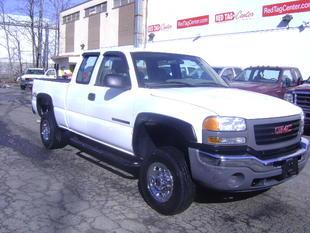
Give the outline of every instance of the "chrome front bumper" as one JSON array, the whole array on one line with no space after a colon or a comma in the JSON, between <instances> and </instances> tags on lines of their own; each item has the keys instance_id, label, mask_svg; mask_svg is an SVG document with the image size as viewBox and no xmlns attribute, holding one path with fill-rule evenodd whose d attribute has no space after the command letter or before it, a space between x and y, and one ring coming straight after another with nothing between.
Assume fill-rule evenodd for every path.
<instances>
[{"instance_id":1,"label":"chrome front bumper","mask_svg":"<svg viewBox=\"0 0 310 233\"><path fill-rule=\"evenodd\" d=\"M298 173L304 168L309 157L309 141L305 138L301 138L300 147L298 150L293 153L278 157L273 159L262 160L250 154L234 155L221 155L208 153L208 152L193 148L189 148L189 154L191 170L193 179L209 188L225 191L245 191L265 189L283 182L294 176L287 177L283 177L283 165L294 159L298 161Z\"/></svg>"}]
</instances>

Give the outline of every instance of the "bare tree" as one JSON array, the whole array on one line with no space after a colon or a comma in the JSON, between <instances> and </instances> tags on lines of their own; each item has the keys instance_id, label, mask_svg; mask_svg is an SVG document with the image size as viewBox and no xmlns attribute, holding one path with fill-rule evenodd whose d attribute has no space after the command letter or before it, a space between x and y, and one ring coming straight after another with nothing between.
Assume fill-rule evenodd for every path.
<instances>
[{"instance_id":1,"label":"bare tree","mask_svg":"<svg viewBox=\"0 0 310 233\"><path fill-rule=\"evenodd\" d=\"M53 10L52 17L54 22L56 26L55 40L54 51L54 56L58 55L59 54L59 50L60 32L60 13L71 5L71 0L49 0L49 2L52 6Z\"/></svg>"},{"instance_id":2,"label":"bare tree","mask_svg":"<svg viewBox=\"0 0 310 233\"><path fill-rule=\"evenodd\" d=\"M7 23L6 15L5 13L4 4L3 0L1 0L0 3L0 12L1 24L1 28L3 29L5 36L5 46L4 46L6 49L8 54L9 66L9 70L12 71L13 69L12 57L11 53L10 42L10 27Z\"/></svg>"},{"instance_id":3,"label":"bare tree","mask_svg":"<svg viewBox=\"0 0 310 233\"><path fill-rule=\"evenodd\" d=\"M26 0L25 8L26 14L29 18L30 26L31 37L32 43L32 49L33 65L35 66L36 61L37 47L36 39L35 24L35 9L36 1L34 0Z\"/></svg>"},{"instance_id":4,"label":"bare tree","mask_svg":"<svg viewBox=\"0 0 310 233\"><path fill-rule=\"evenodd\" d=\"M36 59L36 67L41 67L42 65L42 53L43 35L43 22L44 4L44 0L37 0L39 1L38 18L37 28L38 32L37 50Z\"/></svg>"}]
</instances>

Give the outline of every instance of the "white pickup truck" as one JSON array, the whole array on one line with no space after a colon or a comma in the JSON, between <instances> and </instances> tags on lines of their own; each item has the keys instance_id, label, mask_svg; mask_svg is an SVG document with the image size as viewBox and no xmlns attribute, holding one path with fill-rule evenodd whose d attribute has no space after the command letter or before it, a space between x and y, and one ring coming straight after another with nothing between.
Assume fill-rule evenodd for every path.
<instances>
[{"instance_id":1,"label":"white pickup truck","mask_svg":"<svg viewBox=\"0 0 310 233\"><path fill-rule=\"evenodd\" d=\"M25 91L26 87L32 87L34 78L35 79L46 78L50 78L55 79L56 77L56 70L51 68L52 69L48 69L45 73L43 68L28 68L25 73L25 74L20 77L20 88Z\"/></svg>"},{"instance_id":2,"label":"white pickup truck","mask_svg":"<svg viewBox=\"0 0 310 233\"><path fill-rule=\"evenodd\" d=\"M226 84L205 61L197 56L135 50L118 50L109 51L85 52L70 81L34 80L32 99L33 111L41 116L40 133L44 146L49 149L61 148L69 143L85 152L102 157L107 161L138 170L139 189L145 201L153 208L162 214L170 215L182 212L192 203L195 195L195 184L199 183L211 189L233 192L264 190L281 183L296 175L304 168L309 156L309 141L302 136L304 121L303 112L299 107L277 98L252 92L228 88Z\"/></svg>"}]
</instances>

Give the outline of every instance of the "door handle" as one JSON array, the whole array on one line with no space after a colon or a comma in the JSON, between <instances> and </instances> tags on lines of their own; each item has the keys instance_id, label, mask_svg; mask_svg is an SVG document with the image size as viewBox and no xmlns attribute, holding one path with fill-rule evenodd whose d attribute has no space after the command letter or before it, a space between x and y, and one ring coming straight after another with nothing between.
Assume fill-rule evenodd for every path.
<instances>
[{"instance_id":1,"label":"door handle","mask_svg":"<svg viewBox=\"0 0 310 233\"><path fill-rule=\"evenodd\" d=\"M94 93L89 93L88 96L88 100L93 101L95 100L96 96L96 94Z\"/></svg>"}]
</instances>

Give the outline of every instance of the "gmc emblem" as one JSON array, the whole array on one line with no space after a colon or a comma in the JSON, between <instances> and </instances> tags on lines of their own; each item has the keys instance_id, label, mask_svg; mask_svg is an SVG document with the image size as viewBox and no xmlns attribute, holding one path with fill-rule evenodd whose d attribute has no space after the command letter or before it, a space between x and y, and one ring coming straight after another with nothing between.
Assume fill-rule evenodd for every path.
<instances>
[{"instance_id":1,"label":"gmc emblem","mask_svg":"<svg viewBox=\"0 0 310 233\"><path fill-rule=\"evenodd\" d=\"M289 125L285 125L276 127L275 128L274 130L275 134L276 135L286 134L292 131L292 127L293 125L291 124L287 124Z\"/></svg>"}]
</instances>

